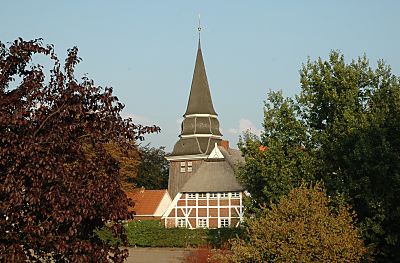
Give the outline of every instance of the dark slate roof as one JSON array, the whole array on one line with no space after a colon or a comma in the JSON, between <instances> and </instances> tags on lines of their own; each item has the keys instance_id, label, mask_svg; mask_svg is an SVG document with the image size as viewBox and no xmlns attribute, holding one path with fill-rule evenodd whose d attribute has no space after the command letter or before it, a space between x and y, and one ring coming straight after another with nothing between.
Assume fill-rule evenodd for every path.
<instances>
[{"instance_id":1,"label":"dark slate roof","mask_svg":"<svg viewBox=\"0 0 400 263\"><path fill-rule=\"evenodd\" d=\"M228 148L228 149L223 148L225 147L219 146L219 149L224 156L227 162L228 162L235 170L238 165L244 164L245 160L240 150Z\"/></svg>"},{"instance_id":2,"label":"dark slate roof","mask_svg":"<svg viewBox=\"0 0 400 263\"><path fill-rule=\"evenodd\" d=\"M180 192L225 192L240 191L244 189L237 181L235 177L233 169L228 162L224 161L205 161L198 169L194 175L190 178L182 188Z\"/></svg>"},{"instance_id":3,"label":"dark slate roof","mask_svg":"<svg viewBox=\"0 0 400 263\"><path fill-rule=\"evenodd\" d=\"M237 165L242 162L241 158L237 155L237 151L232 149L225 150L223 147L219 147L225 158L226 159L220 160L214 160L204 161L198 169L195 174L191 176L191 177L181 189L180 192L228 192L241 191L245 189L238 183L236 178L234 174L234 170Z\"/></svg>"},{"instance_id":4,"label":"dark slate roof","mask_svg":"<svg viewBox=\"0 0 400 263\"><path fill-rule=\"evenodd\" d=\"M218 143L222 139L218 139L209 137L190 137L188 138L180 138L176 143L170 156L174 156L197 155L206 155L210 154L214 147L216 141Z\"/></svg>"},{"instance_id":5,"label":"dark slate roof","mask_svg":"<svg viewBox=\"0 0 400 263\"><path fill-rule=\"evenodd\" d=\"M206 114L217 115L215 111L213 106L209 87L205 68L201 48L199 41L195 66L189 98L187 108L185 115L194 114Z\"/></svg>"}]
</instances>

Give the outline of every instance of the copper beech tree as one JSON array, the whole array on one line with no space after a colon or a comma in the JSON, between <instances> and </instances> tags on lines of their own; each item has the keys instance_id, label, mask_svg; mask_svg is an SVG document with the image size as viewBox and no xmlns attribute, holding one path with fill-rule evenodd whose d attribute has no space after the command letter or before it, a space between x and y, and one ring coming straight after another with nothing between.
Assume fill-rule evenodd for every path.
<instances>
[{"instance_id":1,"label":"copper beech tree","mask_svg":"<svg viewBox=\"0 0 400 263\"><path fill-rule=\"evenodd\" d=\"M112 93L112 89L95 86L93 81L85 77L78 81L74 76L74 68L80 60L76 47L69 50L63 67L54 52L53 46L43 45L41 40L26 41L19 39L7 46L0 42L0 195L1 199L0 216L0 262L42 261L69 262L122 262L127 256L127 251L105 244L92 233L94 229L103 227L107 221L117 222L111 227L115 235L126 241L120 220L128 218L128 201L121 188L118 163L103 146L112 141L125 151L134 146L131 142L140 139L146 133L159 131L158 127L143 127L134 125L131 120L122 119L120 115L123 105ZM32 56L43 56L49 59L54 68L46 73L43 66L33 64Z\"/></svg>"}]
</instances>

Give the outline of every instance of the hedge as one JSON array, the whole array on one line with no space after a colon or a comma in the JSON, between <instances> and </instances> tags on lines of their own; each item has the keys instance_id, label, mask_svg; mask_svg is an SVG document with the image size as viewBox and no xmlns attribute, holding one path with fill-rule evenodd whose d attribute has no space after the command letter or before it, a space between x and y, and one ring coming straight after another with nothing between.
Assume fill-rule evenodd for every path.
<instances>
[{"instance_id":1,"label":"hedge","mask_svg":"<svg viewBox=\"0 0 400 263\"><path fill-rule=\"evenodd\" d=\"M159 221L149 220L147 221L134 221L130 222L125 226L127 233L129 246L150 247L197 247L207 245L218 248L231 238L243 235L243 228L230 228L208 229L192 229L194 230L183 228L165 228ZM115 239L109 229L104 228L100 230L95 231L98 237L105 242L108 242L112 244L118 244L119 240Z\"/></svg>"}]
</instances>

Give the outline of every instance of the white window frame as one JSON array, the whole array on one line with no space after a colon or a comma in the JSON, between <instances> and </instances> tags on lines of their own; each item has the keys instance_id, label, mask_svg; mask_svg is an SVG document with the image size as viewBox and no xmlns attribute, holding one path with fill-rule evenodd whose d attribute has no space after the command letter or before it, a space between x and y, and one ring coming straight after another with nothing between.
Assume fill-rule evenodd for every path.
<instances>
[{"instance_id":1,"label":"white window frame","mask_svg":"<svg viewBox=\"0 0 400 263\"><path fill-rule=\"evenodd\" d=\"M190 199L196 199L196 193L187 193L187 198Z\"/></svg>"},{"instance_id":2,"label":"white window frame","mask_svg":"<svg viewBox=\"0 0 400 263\"><path fill-rule=\"evenodd\" d=\"M199 199L206 199L207 197L207 193L199 193L198 196Z\"/></svg>"},{"instance_id":3,"label":"white window frame","mask_svg":"<svg viewBox=\"0 0 400 263\"><path fill-rule=\"evenodd\" d=\"M217 198L218 197L218 193L209 193L209 198Z\"/></svg>"},{"instance_id":4,"label":"white window frame","mask_svg":"<svg viewBox=\"0 0 400 263\"><path fill-rule=\"evenodd\" d=\"M232 192L231 195L232 198L239 198L240 197L240 193L238 192Z\"/></svg>"},{"instance_id":5,"label":"white window frame","mask_svg":"<svg viewBox=\"0 0 400 263\"><path fill-rule=\"evenodd\" d=\"M184 218L178 218L177 221L177 227L182 228L186 228L186 226L187 220Z\"/></svg>"},{"instance_id":6,"label":"white window frame","mask_svg":"<svg viewBox=\"0 0 400 263\"><path fill-rule=\"evenodd\" d=\"M221 192L223 193L220 193L220 197L222 200L222 198L226 199L229 198L229 193L225 192Z\"/></svg>"},{"instance_id":7,"label":"white window frame","mask_svg":"<svg viewBox=\"0 0 400 263\"><path fill-rule=\"evenodd\" d=\"M230 227L230 222L229 218L221 218L219 224L220 222L220 227Z\"/></svg>"},{"instance_id":8,"label":"white window frame","mask_svg":"<svg viewBox=\"0 0 400 263\"><path fill-rule=\"evenodd\" d=\"M187 172L192 172L193 168L193 164L192 161L188 161L187 164Z\"/></svg>"},{"instance_id":9,"label":"white window frame","mask_svg":"<svg viewBox=\"0 0 400 263\"><path fill-rule=\"evenodd\" d=\"M186 172L186 162L185 161L181 161L180 164L180 172L182 173Z\"/></svg>"},{"instance_id":10,"label":"white window frame","mask_svg":"<svg viewBox=\"0 0 400 263\"><path fill-rule=\"evenodd\" d=\"M206 218L198 218L197 221L197 227L200 228L207 228L208 226L208 219Z\"/></svg>"}]
</instances>

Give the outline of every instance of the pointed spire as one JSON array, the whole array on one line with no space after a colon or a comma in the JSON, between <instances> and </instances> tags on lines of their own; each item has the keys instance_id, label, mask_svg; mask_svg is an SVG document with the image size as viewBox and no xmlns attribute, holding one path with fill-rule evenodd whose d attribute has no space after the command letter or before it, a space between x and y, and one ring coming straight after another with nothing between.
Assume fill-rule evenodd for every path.
<instances>
[{"instance_id":1,"label":"pointed spire","mask_svg":"<svg viewBox=\"0 0 400 263\"><path fill-rule=\"evenodd\" d=\"M222 135L219 129L219 122L213 106L201 49L200 40L200 33L199 38L197 54L190 93L187 107L181 127L181 134L179 135L179 139L176 143L171 154L168 158L170 160L187 156L191 157L196 156L200 158L206 159L213 149L213 145L220 142ZM201 30L201 27L199 23L199 34Z\"/></svg>"},{"instance_id":2,"label":"pointed spire","mask_svg":"<svg viewBox=\"0 0 400 263\"><path fill-rule=\"evenodd\" d=\"M198 47L195 65L190 93L186 112L184 116L192 114L206 114L217 115L214 109L212 101L205 68L202 53L200 42L200 35L199 35ZM198 29L200 33L201 29L200 24Z\"/></svg>"}]
</instances>

